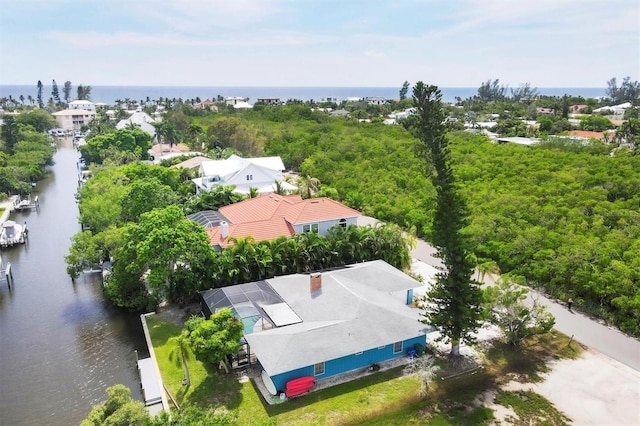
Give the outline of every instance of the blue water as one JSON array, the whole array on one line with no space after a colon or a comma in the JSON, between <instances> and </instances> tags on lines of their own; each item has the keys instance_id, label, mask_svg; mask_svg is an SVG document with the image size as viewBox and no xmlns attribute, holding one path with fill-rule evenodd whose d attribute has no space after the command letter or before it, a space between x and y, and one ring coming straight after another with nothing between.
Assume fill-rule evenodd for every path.
<instances>
[{"instance_id":1,"label":"blue water","mask_svg":"<svg viewBox=\"0 0 640 426\"><path fill-rule=\"evenodd\" d=\"M117 99L123 100L127 98L138 101L155 100L160 98L179 99L214 99L219 95L226 97L233 96L248 97L251 104L258 98L279 98L283 100L295 99L305 101L314 100L318 101L323 98L333 97L342 100L352 97L378 96L388 99L398 99L400 87L249 87L200 87L182 86L178 87L162 86L91 86L91 101L100 102L113 105ZM566 94L572 96L581 96L585 98L596 98L605 96L605 88L538 88L539 94L551 96L562 96ZM28 96L37 99L37 85L0 85L0 97L12 97L18 100L22 94L25 104L29 103ZM464 99L477 94L477 88L466 87L452 88L442 87L441 91L445 102L454 102L456 97ZM51 97L51 86L44 85L42 94L45 102ZM72 88L71 98L75 99L76 88L75 84ZM58 84L58 89L62 96L62 84Z\"/></svg>"}]
</instances>

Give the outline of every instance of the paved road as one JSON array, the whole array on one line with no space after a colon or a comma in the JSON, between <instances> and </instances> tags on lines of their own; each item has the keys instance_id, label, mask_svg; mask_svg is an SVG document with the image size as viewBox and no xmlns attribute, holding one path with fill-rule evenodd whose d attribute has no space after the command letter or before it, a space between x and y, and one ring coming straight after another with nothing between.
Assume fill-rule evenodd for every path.
<instances>
[{"instance_id":1,"label":"paved road","mask_svg":"<svg viewBox=\"0 0 640 426\"><path fill-rule=\"evenodd\" d=\"M548 298L536 292L531 292L533 297L539 297L539 299L555 317L556 321L555 329L569 336L574 336L575 340L640 372L640 341L625 335L616 329L608 327L590 318L575 311L578 307L574 305L574 313L569 312L564 304ZM413 258L432 266L442 265L440 260L433 257L435 249L425 242L419 239L417 247L412 252ZM491 277L486 277L485 281L491 281ZM433 268L426 267L424 270L428 271Z\"/></svg>"}]
</instances>

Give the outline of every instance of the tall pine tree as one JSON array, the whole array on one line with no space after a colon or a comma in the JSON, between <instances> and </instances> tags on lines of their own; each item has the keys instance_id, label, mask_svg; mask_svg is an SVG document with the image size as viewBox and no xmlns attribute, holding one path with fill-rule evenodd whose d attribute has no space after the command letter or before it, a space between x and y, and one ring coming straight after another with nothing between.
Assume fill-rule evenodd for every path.
<instances>
[{"instance_id":1,"label":"tall pine tree","mask_svg":"<svg viewBox=\"0 0 640 426\"><path fill-rule=\"evenodd\" d=\"M38 79L37 86L37 100L39 108L42 109L44 108L44 104L42 96L43 86L42 82L39 80Z\"/></svg>"},{"instance_id":2,"label":"tall pine tree","mask_svg":"<svg viewBox=\"0 0 640 426\"><path fill-rule=\"evenodd\" d=\"M63 92L65 103L69 104L71 97L72 85L71 81L66 81L64 84L63 88Z\"/></svg>"},{"instance_id":3,"label":"tall pine tree","mask_svg":"<svg viewBox=\"0 0 640 426\"><path fill-rule=\"evenodd\" d=\"M417 152L426 159L425 173L435 187L437 194L437 204L432 227L432 241L437 251L437 257L441 259L444 267L436 276L436 282L425 297L425 309L422 322L431 325L440 331L443 339L449 339L451 343L451 355L458 357L461 339L470 342L474 341L473 333L481 326L481 307L482 295L478 282L473 279L474 268L475 264L470 254L468 242L462 231L467 222L467 211L465 202L459 193L450 164L450 155L441 101L442 94L436 86L427 86L422 82L417 82L413 90L413 100L416 111L412 124L412 130L418 139Z\"/></svg>"},{"instance_id":4,"label":"tall pine tree","mask_svg":"<svg viewBox=\"0 0 640 426\"><path fill-rule=\"evenodd\" d=\"M60 106L61 104L60 96L57 84L55 80L53 80L52 83L52 90L51 94L56 106Z\"/></svg>"}]
</instances>

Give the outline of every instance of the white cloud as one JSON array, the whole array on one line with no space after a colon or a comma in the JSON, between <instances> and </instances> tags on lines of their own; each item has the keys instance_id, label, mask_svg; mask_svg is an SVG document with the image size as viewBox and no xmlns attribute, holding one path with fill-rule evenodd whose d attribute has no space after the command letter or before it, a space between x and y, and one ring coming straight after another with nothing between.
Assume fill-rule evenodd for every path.
<instances>
[{"instance_id":1,"label":"white cloud","mask_svg":"<svg viewBox=\"0 0 640 426\"><path fill-rule=\"evenodd\" d=\"M126 7L128 11L137 15L140 20L155 22L160 27L188 34L204 34L215 29L221 29L242 31L257 25L283 10L278 0L185 0L151 1L128 1Z\"/></svg>"}]
</instances>

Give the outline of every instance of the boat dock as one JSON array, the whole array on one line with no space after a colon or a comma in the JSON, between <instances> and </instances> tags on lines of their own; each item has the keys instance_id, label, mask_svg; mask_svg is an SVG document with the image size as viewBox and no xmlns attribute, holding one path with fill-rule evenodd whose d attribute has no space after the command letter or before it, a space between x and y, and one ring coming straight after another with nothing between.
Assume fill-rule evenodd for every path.
<instances>
[{"instance_id":1,"label":"boat dock","mask_svg":"<svg viewBox=\"0 0 640 426\"><path fill-rule=\"evenodd\" d=\"M162 402L162 396L160 386L155 375L155 368L151 357L143 359L139 359L137 363L140 376L143 395L146 406L154 405Z\"/></svg>"},{"instance_id":2,"label":"boat dock","mask_svg":"<svg viewBox=\"0 0 640 426\"><path fill-rule=\"evenodd\" d=\"M32 201L29 195L27 198L23 199L19 197L14 198L13 203L12 209L15 211L19 211L35 209L39 209L39 200L37 195Z\"/></svg>"},{"instance_id":3,"label":"boat dock","mask_svg":"<svg viewBox=\"0 0 640 426\"><path fill-rule=\"evenodd\" d=\"M138 369L140 375L142 392L145 404L151 415L155 415L162 411L170 411L166 390L164 386L149 333L147 324L146 317L155 313L147 313L140 316L147 346L150 357L143 359L137 359Z\"/></svg>"},{"instance_id":4,"label":"boat dock","mask_svg":"<svg viewBox=\"0 0 640 426\"><path fill-rule=\"evenodd\" d=\"M5 281L6 281L9 288L11 288L13 283L13 275L11 269L11 263L9 262L5 265L1 257L0 258L0 282Z\"/></svg>"}]
</instances>

